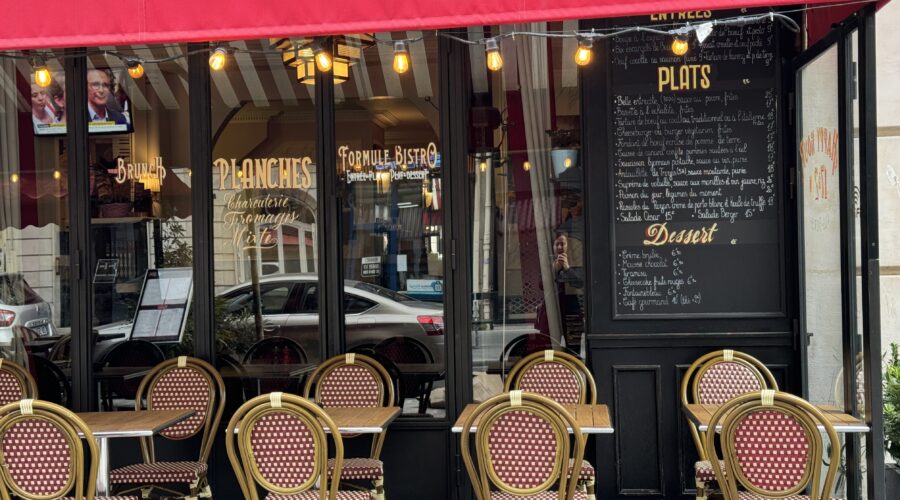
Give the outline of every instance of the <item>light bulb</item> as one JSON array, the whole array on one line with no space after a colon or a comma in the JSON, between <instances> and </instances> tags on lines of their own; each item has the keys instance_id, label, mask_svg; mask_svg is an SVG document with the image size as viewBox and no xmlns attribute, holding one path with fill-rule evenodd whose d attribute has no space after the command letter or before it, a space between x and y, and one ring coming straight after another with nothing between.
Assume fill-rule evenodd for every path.
<instances>
[{"instance_id":1,"label":"light bulb","mask_svg":"<svg viewBox=\"0 0 900 500\"><path fill-rule=\"evenodd\" d=\"M12 173L10 176L10 181L13 183L18 183L20 179L20 178L19 174L16 173Z\"/></svg>"},{"instance_id":2,"label":"light bulb","mask_svg":"<svg viewBox=\"0 0 900 500\"><path fill-rule=\"evenodd\" d=\"M479 167L481 172L486 172L487 170L487 164L485 161L481 161Z\"/></svg>"},{"instance_id":3,"label":"light bulb","mask_svg":"<svg viewBox=\"0 0 900 500\"><path fill-rule=\"evenodd\" d=\"M52 175L55 180L59 180L61 177L61 172L58 170L54 170L52 174Z\"/></svg>"},{"instance_id":4,"label":"light bulb","mask_svg":"<svg viewBox=\"0 0 900 500\"><path fill-rule=\"evenodd\" d=\"M486 61L488 69L492 71L499 71L503 66L503 60L498 45L497 40L492 38L487 40L485 43Z\"/></svg>"},{"instance_id":5,"label":"light bulb","mask_svg":"<svg viewBox=\"0 0 900 500\"><path fill-rule=\"evenodd\" d=\"M572 159L570 158L565 158L564 163L564 167L566 168L570 168L572 165Z\"/></svg>"},{"instance_id":6,"label":"light bulb","mask_svg":"<svg viewBox=\"0 0 900 500\"><path fill-rule=\"evenodd\" d=\"M673 53L677 56L681 56L685 55L688 51L689 45L686 39L679 38L676 37L673 41L671 47Z\"/></svg>"},{"instance_id":7,"label":"light bulb","mask_svg":"<svg viewBox=\"0 0 900 500\"><path fill-rule=\"evenodd\" d=\"M396 41L394 44L394 51L393 68L396 73L402 74L408 71L410 67L410 59L407 41Z\"/></svg>"},{"instance_id":8,"label":"light bulb","mask_svg":"<svg viewBox=\"0 0 900 500\"><path fill-rule=\"evenodd\" d=\"M586 66L591 62L592 56L592 40L588 38L578 40L579 44L574 56L575 63L580 66Z\"/></svg>"},{"instance_id":9,"label":"light bulb","mask_svg":"<svg viewBox=\"0 0 900 500\"><path fill-rule=\"evenodd\" d=\"M221 47L216 47L213 51L209 59L209 64L211 69L215 71L221 71L225 66L227 58L227 51Z\"/></svg>"},{"instance_id":10,"label":"light bulb","mask_svg":"<svg viewBox=\"0 0 900 500\"><path fill-rule=\"evenodd\" d=\"M139 62L132 62L134 63L129 63L128 68L128 73L133 79L137 79L141 78L144 74L144 69L143 65Z\"/></svg>"},{"instance_id":11,"label":"light bulb","mask_svg":"<svg viewBox=\"0 0 900 500\"><path fill-rule=\"evenodd\" d=\"M50 71L48 67L44 65L35 68L34 76L35 82L39 87L45 88L49 86L52 81L52 76Z\"/></svg>"},{"instance_id":12,"label":"light bulb","mask_svg":"<svg viewBox=\"0 0 900 500\"><path fill-rule=\"evenodd\" d=\"M531 168L531 165L529 161L525 161L523 164L523 169L525 172L529 172Z\"/></svg>"},{"instance_id":13,"label":"light bulb","mask_svg":"<svg viewBox=\"0 0 900 500\"><path fill-rule=\"evenodd\" d=\"M317 70L321 72L327 72L331 71L333 64L332 56L323 46L319 45L314 52L314 56Z\"/></svg>"}]
</instances>

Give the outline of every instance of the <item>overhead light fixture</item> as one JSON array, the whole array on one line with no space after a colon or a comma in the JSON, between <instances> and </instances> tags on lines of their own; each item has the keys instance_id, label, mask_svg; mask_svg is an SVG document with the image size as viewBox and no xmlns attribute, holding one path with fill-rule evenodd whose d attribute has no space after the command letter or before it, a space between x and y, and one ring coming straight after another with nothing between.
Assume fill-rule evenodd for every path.
<instances>
[{"instance_id":1,"label":"overhead light fixture","mask_svg":"<svg viewBox=\"0 0 900 500\"><path fill-rule=\"evenodd\" d=\"M140 60L132 59L127 59L126 62L128 74L134 79L138 79L142 77L145 73L144 68Z\"/></svg>"},{"instance_id":2,"label":"overhead light fixture","mask_svg":"<svg viewBox=\"0 0 900 500\"><path fill-rule=\"evenodd\" d=\"M489 70L494 71L499 71L503 66L503 60L496 38L490 38L485 41L486 63Z\"/></svg>"},{"instance_id":3,"label":"overhead light fixture","mask_svg":"<svg viewBox=\"0 0 900 500\"><path fill-rule=\"evenodd\" d=\"M318 71L325 72L330 72L334 64L333 62L332 55L326 48L324 42L319 42L313 51L316 68Z\"/></svg>"},{"instance_id":4,"label":"overhead light fixture","mask_svg":"<svg viewBox=\"0 0 900 500\"><path fill-rule=\"evenodd\" d=\"M404 40L394 42L394 49L393 68L396 73L401 74L406 73L410 67L410 59L408 41Z\"/></svg>"},{"instance_id":5,"label":"overhead light fixture","mask_svg":"<svg viewBox=\"0 0 900 500\"><path fill-rule=\"evenodd\" d=\"M212 70L217 71L222 70L225 66L227 59L227 52L225 48L221 47L216 47L212 52L209 59L209 65Z\"/></svg>"},{"instance_id":6,"label":"overhead light fixture","mask_svg":"<svg viewBox=\"0 0 900 500\"><path fill-rule=\"evenodd\" d=\"M48 87L52 81L52 75L49 69L43 61L38 59L33 62L34 70L34 80L36 85L43 88Z\"/></svg>"},{"instance_id":7,"label":"overhead light fixture","mask_svg":"<svg viewBox=\"0 0 900 500\"><path fill-rule=\"evenodd\" d=\"M305 60L296 66L296 70L297 80L301 83L308 85L315 85L315 75L317 68L317 64L312 60ZM334 58L332 61L332 72L334 83L338 84L346 82L349 78L349 74L350 62L342 58Z\"/></svg>"},{"instance_id":8,"label":"overhead light fixture","mask_svg":"<svg viewBox=\"0 0 900 500\"><path fill-rule=\"evenodd\" d=\"M320 47L327 52L318 39L310 38L269 38L271 48L282 51L282 59L285 65L296 68L297 80L301 83L309 85L315 85L315 75L318 65L317 54ZM360 60L364 49L375 44L375 37L370 34L356 34L335 36L331 37L333 50L330 70L333 74L334 84L346 83L350 75L350 68Z\"/></svg>"},{"instance_id":9,"label":"overhead light fixture","mask_svg":"<svg viewBox=\"0 0 900 500\"><path fill-rule=\"evenodd\" d=\"M672 43L671 47L673 54L677 56L681 56L685 55L688 51L689 45L687 40L683 38L679 37L675 37Z\"/></svg>"},{"instance_id":10,"label":"overhead light fixture","mask_svg":"<svg viewBox=\"0 0 900 500\"><path fill-rule=\"evenodd\" d=\"M590 38L579 38L578 43L578 47L574 56L575 63L580 66L586 66L592 61L592 52L593 40Z\"/></svg>"}]
</instances>

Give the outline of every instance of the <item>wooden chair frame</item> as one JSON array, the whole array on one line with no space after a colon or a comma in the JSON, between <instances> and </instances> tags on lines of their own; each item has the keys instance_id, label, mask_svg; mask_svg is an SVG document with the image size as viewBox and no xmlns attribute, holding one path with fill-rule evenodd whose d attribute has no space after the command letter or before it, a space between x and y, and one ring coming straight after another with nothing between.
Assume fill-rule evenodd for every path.
<instances>
[{"instance_id":1,"label":"wooden chair frame","mask_svg":"<svg viewBox=\"0 0 900 500\"><path fill-rule=\"evenodd\" d=\"M328 443L323 424L334 431L338 426L320 407L299 396L276 392L256 397L245 403L238 409L229 421L226 432L226 452L237 477L244 498L250 500L259 500L257 485L261 486L270 492L285 495L297 494L310 489L320 483L319 500L335 499L337 495L343 463L344 446L339 432L331 432L334 444L335 454L332 480L329 485L328 464ZM309 479L294 488L285 488L274 485L264 478L252 453L251 440L251 431L260 419L272 413L287 413L299 419L312 433L315 450L314 467Z\"/></svg>"},{"instance_id":2,"label":"wooden chair frame","mask_svg":"<svg viewBox=\"0 0 900 500\"><path fill-rule=\"evenodd\" d=\"M174 369L189 367L199 372L209 384L210 392L205 421L202 427L203 432L198 462L207 462L214 442L214 434L220 423L225 404L225 391L223 379L216 369L204 360L186 356L180 356L160 363L144 376L137 390L135 400L135 411L139 410L146 405L148 409L152 409L151 397L154 389L162 376ZM155 463L154 436L140 438L142 456L144 463ZM197 484L190 484L190 496L212 497L207 476L198 479ZM153 488L179 495L184 494L155 484L151 484L133 488L124 491L133 491L140 489L145 497ZM192 438L199 430L193 434L176 440ZM161 436L167 439L177 439Z\"/></svg>"},{"instance_id":3,"label":"wooden chair frame","mask_svg":"<svg viewBox=\"0 0 900 500\"><path fill-rule=\"evenodd\" d=\"M476 495L477 500L491 500L490 486L494 485L502 491L517 495L527 495L549 490L555 483L559 485L558 500L571 500L576 492L577 480L571 480L567 472L570 455L573 466L571 477L576 479L580 473L584 452L585 440L576 421L562 406L548 398L532 393L521 391L512 391L492 397L479 405L462 424L461 441L461 454ZM539 486L524 489L511 487L503 482L497 475L490 457L488 444L491 428L502 415L515 411L525 411L538 416L550 424L558 444L554 466L547 479ZM475 434L475 451L477 458L477 465L471 453L471 430L476 420L479 420ZM574 431L569 435L568 428Z\"/></svg>"},{"instance_id":4,"label":"wooden chair frame","mask_svg":"<svg viewBox=\"0 0 900 500\"><path fill-rule=\"evenodd\" d=\"M61 497L75 488L74 499L79 500L95 498L96 480L99 466L97 444L89 428L76 414L61 406L43 401L31 399L25 399L0 407L0 437L4 436L11 427L21 422L29 420L40 420L48 422L62 432L71 451L72 460L70 462L68 474L69 478L65 486L52 496L32 494L24 490L13 481L6 466L7 458L0 447L0 463L5 464L0 469L0 476L3 484L0 488L0 500L10 500L10 489L17 498L28 500L43 500ZM86 458L83 444L88 446L90 457L88 464L87 479L84 474Z\"/></svg>"},{"instance_id":5,"label":"wooden chair frame","mask_svg":"<svg viewBox=\"0 0 900 500\"><path fill-rule=\"evenodd\" d=\"M38 399L38 390L36 381L29 371L21 365L8 359L0 358L0 371L8 373L16 379L22 391L22 399Z\"/></svg>"},{"instance_id":6,"label":"wooden chair frame","mask_svg":"<svg viewBox=\"0 0 900 500\"><path fill-rule=\"evenodd\" d=\"M721 432L707 432L705 443L707 454L718 460L715 444L718 437L725 467L725 471L718 467L713 468L725 500L739 500L738 485L750 492L765 498L779 498L800 494L809 487L811 500L829 500L840 461L840 442L837 434L828 420L814 405L794 395L773 390L763 390L739 396L722 405L709 421L709 429L716 429L721 421ZM792 417L801 425L809 442L806 468L801 480L794 487L784 491L774 492L761 489L750 483L738 465L734 445L737 428L744 418L756 411L773 410ZM825 449L819 425L824 428L830 442L830 462L823 484L821 480L821 465Z\"/></svg>"},{"instance_id":7,"label":"wooden chair frame","mask_svg":"<svg viewBox=\"0 0 900 500\"><path fill-rule=\"evenodd\" d=\"M519 389L522 379L529 369L544 363L555 363L563 366L575 374L580 384L579 404L596 404L597 392L596 384L592 374L582 360L576 356L562 351L550 350L545 350L538 352L531 353L517 362L510 371L509 375L506 379L504 390L508 391Z\"/></svg>"}]
</instances>

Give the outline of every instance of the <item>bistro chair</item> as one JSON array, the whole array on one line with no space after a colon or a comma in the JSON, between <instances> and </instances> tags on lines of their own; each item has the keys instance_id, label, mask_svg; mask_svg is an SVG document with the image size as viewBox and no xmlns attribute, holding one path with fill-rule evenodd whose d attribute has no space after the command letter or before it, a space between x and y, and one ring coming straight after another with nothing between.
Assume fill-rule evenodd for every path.
<instances>
[{"instance_id":1,"label":"bistro chair","mask_svg":"<svg viewBox=\"0 0 900 500\"><path fill-rule=\"evenodd\" d=\"M796 396L774 390L768 389L738 396L722 405L709 421L710 429L716 429L721 423L721 432L707 432L704 443L708 456L722 460L724 467L713 469L725 500L760 500L774 498L787 498L791 500L828 500L830 496L840 460L840 444L838 436L830 422L815 406ZM820 428L824 429L830 444L830 459L823 483L821 464L826 451ZM723 456L718 457L716 449L717 440ZM737 491L740 485L745 491Z\"/></svg>"},{"instance_id":2,"label":"bistro chair","mask_svg":"<svg viewBox=\"0 0 900 500\"><path fill-rule=\"evenodd\" d=\"M311 375L305 384L304 397L311 398L323 407L384 407L391 406L395 400L393 382L385 369L371 357L355 353L348 353L330 358L322 363ZM369 458L347 458L343 464L343 478L349 480L371 480L374 487L373 498L384 500L384 463L379 459L386 432L373 435L371 450ZM333 467L335 462L329 460L329 472Z\"/></svg>"},{"instance_id":3,"label":"bistro chair","mask_svg":"<svg viewBox=\"0 0 900 500\"><path fill-rule=\"evenodd\" d=\"M167 359L161 349L153 343L143 340L127 340L116 344L103 355L100 363L101 367L153 367ZM129 409L131 402L135 397L140 382L136 380L110 380L103 383L103 390L101 395L107 410L114 410L118 407Z\"/></svg>"},{"instance_id":4,"label":"bistro chair","mask_svg":"<svg viewBox=\"0 0 900 500\"><path fill-rule=\"evenodd\" d=\"M154 489L180 496L185 494L171 488L187 486L189 492L186 498L212 498L211 490L207 479L208 467L207 463L225 403L223 379L211 365L200 359L184 356L162 362L155 367L142 379L135 398L135 410L145 406L149 410L194 410L195 414L187 419L160 432L161 437L172 440L184 440L202 433L199 457L194 461L155 461L153 437L140 438L143 462L110 471L110 483L124 487L126 491L141 491L142 497L147 498Z\"/></svg>"},{"instance_id":5,"label":"bistro chair","mask_svg":"<svg viewBox=\"0 0 900 500\"><path fill-rule=\"evenodd\" d=\"M682 405L695 404L722 404L735 397L750 392L768 389L778 390L778 385L772 374L763 363L754 357L739 351L727 349L709 353L697 359L688 369L684 375L681 386L681 395ZM716 474L704 447L706 433L700 432L691 420L687 419L690 430L700 459L695 464L696 499L705 500L710 491L714 489Z\"/></svg>"},{"instance_id":6,"label":"bistro chair","mask_svg":"<svg viewBox=\"0 0 900 500\"><path fill-rule=\"evenodd\" d=\"M85 423L75 414L63 407L49 402L31 399L24 399L0 407L0 464L0 477L3 483L0 493L1 500L9 500L12 496L27 500L59 499L136 500L136 497L103 497L94 495L98 466L98 448L92 433ZM89 447L89 457L85 456L85 446Z\"/></svg>"},{"instance_id":7,"label":"bistro chair","mask_svg":"<svg viewBox=\"0 0 900 500\"><path fill-rule=\"evenodd\" d=\"M578 476L584 453L585 440L576 421L562 406L548 398L537 394L517 390L495 396L480 404L462 424L461 451L467 472L474 488L477 500L515 500L521 498L548 500L587 500L587 493L578 490L576 482L569 478ZM474 432L475 453L471 452L472 428L478 425ZM576 464L572 471L568 471L568 463ZM573 431L570 437L568 427Z\"/></svg>"},{"instance_id":8,"label":"bistro chair","mask_svg":"<svg viewBox=\"0 0 900 500\"><path fill-rule=\"evenodd\" d=\"M242 363L246 365L257 364L273 365L282 364L304 364L308 362L308 357L301 345L292 339L280 336L271 336L263 339L253 344L244 355ZM290 379L263 379L258 381L260 392L264 393L278 391L287 392L296 394L300 392L300 381L294 377ZM245 392L256 394L256 389L247 386Z\"/></svg>"},{"instance_id":9,"label":"bistro chair","mask_svg":"<svg viewBox=\"0 0 900 500\"><path fill-rule=\"evenodd\" d=\"M517 389L539 394L563 405L587 404L596 405L597 390L592 374L580 358L569 353L551 350L529 354L514 366L506 380L505 391ZM596 470L587 460L583 460L578 478L579 486L584 488L591 500L595 498ZM570 474L574 464L570 463Z\"/></svg>"},{"instance_id":10,"label":"bistro chair","mask_svg":"<svg viewBox=\"0 0 900 500\"><path fill-rule=\"evenodd\" d=\"M324 426L337 430L337 426L324 410L304 398L286 393L276 392L255 397L241 406L230 419L226 431L226 451L239 483L244 499L259 500L258 485L267 490L267 500L367 500L371 498L368 491L339 491L343 465L343 441L339 432L331 432L335 457L328 460L328 441Z\"/></svg>"},{"instance_id":11,"label":"bistro chair","mask_svg":"<svg viewBox=\"0 0 900 500\"><path fill-rule=\"evenodd\" d=\"M411 337L397 336L385 339L372 348L375 352L388 359L395 364L435 364L435 359L432 353L425 344ZM411 375L405 375L400 371L399 376L400 401L402 406L406 399L416 399L419 403L418 414L425 414L429 405L431 392L435 381L435 376Z\"/></svg>"},{"instance_id":12,"label":"bistro chair","mask_svg":"<svg viewBox=\"0 0 900 500\"><path fill-rule=\"evenodd\" d=\"M33 399L37 398L38 390L36 382L33 376L22 366L10 360L6 359L0 358L0 405L4 405L24 399Z\"/></svg>"}]
</instances>

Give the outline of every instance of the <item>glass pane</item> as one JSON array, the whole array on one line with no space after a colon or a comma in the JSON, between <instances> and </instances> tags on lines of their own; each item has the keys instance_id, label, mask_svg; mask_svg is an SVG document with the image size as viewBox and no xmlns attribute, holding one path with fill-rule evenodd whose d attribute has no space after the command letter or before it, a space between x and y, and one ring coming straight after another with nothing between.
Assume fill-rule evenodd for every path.
<instances>
[{"instance_id":1,"label":"glass pane","mask_svg":"<svg viewBox=\"0 0 900 500\"><path fill-rule=\"evenodd\" d=\"M47 60L52 80L48 87L36 85L31 65L20 59L0 58L0 356L24 365L35 377L41 398L67 406L71 403L69 333L71 324L69 266L68 164L66 158L65 125L65 96L62 60Z\"/></svg>"},{"instance_id":2,"label":"glass pane","mask_svg":"<svg viewBox=\"0 0 900 500\"><path fill-rule=\"evenodd\" d=\"M212 72L213 204L216 302L215 307L216 363L226 381L230 408L262 392L281 391L301 394L304 370L320 359L320 340L316 294L317 274L315 159L316 127L312 85L299 81L297 69L284 61L278 40L263 39L227 43L237 51L228 55L224 69Z\"/></svg>"},{"instance_id":3,"label":"glass pane","mask_svg":"<svg viewBox=\"0 0 900 500\"><path fill-rule=\"evenodd\" d=\"M469 54L472 76L470 121L469 174L474 217L472 224L473 302L473 331L474 399L478 402L502 391L502 380L509 368L526 353L546 349L567 350L580 355L583 351L584 315L584 264L583 177L579 151L581 137L578 74L569 40L524 37L513 40L505 37L499 46L504 63L501 71L488 71L482 46L473 46ZM576 30L577 23L538 23L526 27L498 26L469 29L470 38L477 39L517 29L527 31Z\"/></svg>"},{"instance_id":4,"label":"glass pane","mask_svg":"<svg viewBox=\"0 0 900 500\"><path fill-rule=\"evenodd\" d=\"M193 354L192 323L189 319L193 289L192 270L189 122L187 63L184 58L158 63L151 60L186 54L186 45L115 48L117 56L97 54L88 56L89 173L90 177L92 274L94 310L93 323L97 339L95 360L101 371L111 367L129 367L140 373L170 357ZM99 373L101 409L131 409L140 379L108 379ZM129 70L127 59L143 59L143 74Z\"/></svg>"},{"instance_id":5,"label":"glass pane","mask_svg":"<svg viewBox=\"0 0 900 500\"><path fill-rule=\"evenodd\" d=\"M369 355L380 361L398 382L398 394L403 416L445 416L445 368L441 170L439 147L438 56L436 35L405 32L392 34L384 33L371 37L349 36L337 41L361 45L358 59L350 58L349 78L335 86L337 161L343 204L341 236L344 262L344 304L347 350ZM392 41L393 39L420 38L408 46L408 69L402 73L394 71Z\"/></svg>"}]
</instances>

